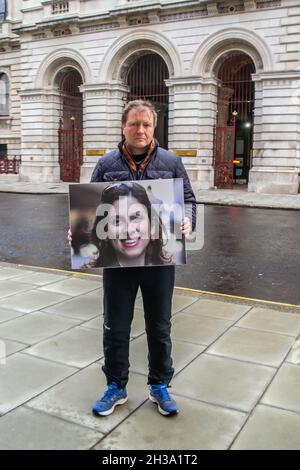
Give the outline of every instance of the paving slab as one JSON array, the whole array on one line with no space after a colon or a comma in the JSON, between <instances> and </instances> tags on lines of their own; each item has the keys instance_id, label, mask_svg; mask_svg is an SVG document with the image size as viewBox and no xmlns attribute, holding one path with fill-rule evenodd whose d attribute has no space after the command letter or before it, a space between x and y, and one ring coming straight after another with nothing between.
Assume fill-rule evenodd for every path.
<instances>
[{"instance_id":1,"label":"paving slab","mask_svg":"<svg viewBox=\"0 0 300 470\"><path fill-rule=\"evenodd\" d=\"M300 365L286 364L282 365L260 403L300 413Z\"/></svg>"},{"instance_id":2,"label":"paving slab","mask_svg":"<svg viewBox=\"0 0 300 470\"><path fill-rule=\"evenodd\" d=\"M103 294L103 290L102 279L100 276L98 280L96 280L97 284L97 288L85 294L86 296L97 297L102 299ZM95 280L95 278L93 275L93 280Z\"/></svg>"},{"instance_id":3,"label":"paving slab","mask_svg":"<svg viewBox=\"0 0 300 470\"><path fill-rule=\"evenodd\" d=\"M88 329L90 328L99 332L101 332L101 336L102 335L103 327L103 316L98 315L98 316L88 321L82 323L81 326Z\"/></svg>"},{"instance_id":4,"label":"paving slab","mask_svg":"<svg viewBox=\"0 0 300 470\"><path fill-rule=\"evenodd\" d=\"M199 316L190 315L184 312L174 318L172 322L172 334L174 339L176 339L204 345L208 345L214 341L234 324L233 322L224 320L217 318L212 318L203 316Z\"/></svg>"},{"instance_id":5,"label":"paving slab","mask_svg":"<svg viewBox=\"0 0 300 470\"><path fill-rule=\"evenodd\" d=\"M275 367L278 366L282 363L294 342L294 338L289 336L266 332L233 327L214 343L215 344L208 349L208 353L238 359L244 361L259 363Z\"/></svg>"},{"instance_id":6,"label":"paving slab","mask_svg":"<svg viewBox=\"0 0 300 470\"><path fill-rule=\"evenodd\" d=\"M7 358L6 365L0 367L0 383L3 384L0 389L0 415L6 413L36 396L43 391L56 384L76 371L77 369L26 355L22 353L17 353ZM2 418L0 418L1 423Z\"/></svg>"},{"instance_id":7,"label":"paving slab","mask_svg":"<svg viewBox=\"0 0 300 470\"><path fill-rule=\"evenodd\" d=\"M300 365L300 338L298 338L293 345L289 354L287 358L286 357L286 362L298 365Z\"/></svg>"},{"instance_id":8,"label":"paving slab","mask_svg":"<svg viewBox=\"0 0 300 470\"><path fill-rule=\"evenodd\" d=\"M113 450L135 449L166 450L171 449L186 450L216 450L226 449L232 442L246 418L246 414L213 406L185 398L180 397L178 401L182 412L175 416L163 417L157 411L156 405L148 401L132 415L99 443L94 449L99 450Z\"/></svg>"},{"instance_id":9,"label":"paving slab","mask_svg":"<svg viewBox=\"0 0 300 470\"><path fill-rule=\"evenodd\" d=\"M92 447L103 437L100 433L57 418L45 413L24 407L20 407L0 419L0 450L14 449L17 450L84 450Z\"/></svg>"},{"instance_id":10,"label":"paving slab","mask_svg":"<svg viewBox=\"0 0 300 470\"><path fill-rule=\"evenodd\" d=\"M34 311L42 309L63 301L70 298L64 295L52 292L44 292L36 289L23 293L19 294L6 298L0 300L0 308L6 308L16 310L20 312L26 313L30 313Z\"/></svg>"},{"instance_id":11,"label":"paving slab","mask_svg":"<svg viewBox=\"0 0 300 470\"><path fill-rule=\"evenodd\" d=\"M103 305L102 296L98 295L96 296L84 295L80 295L80 296L58 303L54 305L50 306L43 310L44 312L57 314L64 317L73 318L79 319L83 321L87 321L94 318L98 315L102 314L103 310Z\"/></svg>"},{"instance_id":12,"label":"paving slab","mask_svg":"<svg viewBox=\"0 0 300 470\"><path fill-rule=\"evenodd\" d=\"M42 286L48 284L60 281L66 279L66 274L62 275L45 272L27 272L20 275L20 274L16 277L14 279L21 282L28 283L38 286Z\"/></svg>"},{"instance_id":13,"label":"paving slab","mask_svg":"<svg viewBox=\"0 0 300 470\"><path fill-rule=\"evenodd\" d=\"M60 334L52 338L39 343L26 350L26 354L54 361L71 366L79 368L82 368L98 360L102 355L102 338L100 332L92 329L88 329L80 327L75 327L75 328Z\"/></svg>"},{"instance_id":14,"label":"paving slab","mask_svg":"<svg viewBox=\"0 0 300 470\"><path fill-rule=\"evenodd\" d=\"M82 294L87 293L96 289L100 286L98 281L82 279L74 277L67 279L50 284L47 285L40 288L41 291L53 292L62 294L70 296L77 296Z\"/></svg>"},{"instance_id":15,"label":"paving slab","mask_svg":"<svg viewBox=\"0 0 300 470\"><path fill-rule=\"evenodd\" d=\"M295 413L270 407L259 405L255 410L237 438L232 448L234 450L300 450L300 415Z\"/></svg>"},{"instance_id":16,"label":"paving slab","mask_svg":"<svg viewBox=\"0 0 300 470\"><path fill-rule=\"evenodd\" d=\"M0 308L0 324L14 319L23 315L25 313L14 310L5 308Z\"/></svg>"},{"instance_id":17,"label":"paving slab","mask_svg":"<svg viewBox=\"0 0 300 470\"><path fill-rule=\"evenodd\" d=\"M295 337L300 334L300 315L296 313L281 312L273 309L254 307L251 311L244 316L237 324L240 327L283 334L290 335Z\"/></svg>"},{"instance_id":18,"label":"paving slab","mask_svg":"<svg viewBox=\"0 0 300 470\"><path fill-rule=\"evenodd\" d=\"M4 323L0 324L0 337L1 337L29 344L37 343L68 329L78 324L78 320L63 318L53 314L47 314L39 312L34 312Z\"/></svg>"},{"instance_id":19,"label":"paving slab","mask_svg":"<svg viewBox=\"0 0 300 470\"><path fill-rule=\"evenodd\" d=\"M172 392L177 395L180 395L200 400L225 407L247 412L251 411L266 389L276 372L276 369L268 367L219 357L206 354L203 354L197 358L175 377L172 382Z\"/></svg>"},{"instance_id":20,"label":"paving slab","mask_svg":"<svg viewBox=\"0 0 300 470\"><path fill-rule=\"evenodd\" d=\"M23 274L24 275L28 274L29 275L34 273L31 271L27 271L15 268L1 266L0 269L0 281L6 280L10 279L15 278Z\"/></svg>"},{"instance_id":21,"label":"paving slab","mask_svg":"<svg viewBox=\"0 0 300 470\"><path fill-rule=\"evenodd\" d=\"M184 310L184 312L193 315L202 315L221 319L226 320L236 321L242 317L247 312L251 309L251 305L243 305L230 302L225 302L209 299L201 298L196 302L191 305Z\"/></svg>"},{"instance_id":22,"label":"paving slab","mask_svg":"<svg viewBox=\"0 0 300 470\"><path fill-rule=\"evenodd\" d=\"M27 291L31 289L32 289L32 285L23 283L12 280L3 280L1 281L0 282L0 298L1 306L5 305L5 301L3 299L7 297L10 297L21 292Z\"/></svg>"},{"instance_id":23,"label":"paving slab","mask_svg":"<svg viewBox=\"0 0 300 470\"><path fill-rule=\"evenodd\" d=\"M28 344L26 344L19 342L8 340L9 339L0 338L0 360L2 360L15 353L23 350L27 348L28 348Z\"/></svg>"},{"instance_id":24,"label":"paving slab","mask_svg":"<svg viewBox=\"0 0 300 470\"><path fill-rule=\"evenodd\" d=\"M181 295L177 293L176 289L175 292L173 296L172 307L172 312L173 316L175 314L197 301L198 297ZM142 297L138 297L135 303L135 307L138 308L143 309L143 302Z\"/></svg>"}]
</instances>

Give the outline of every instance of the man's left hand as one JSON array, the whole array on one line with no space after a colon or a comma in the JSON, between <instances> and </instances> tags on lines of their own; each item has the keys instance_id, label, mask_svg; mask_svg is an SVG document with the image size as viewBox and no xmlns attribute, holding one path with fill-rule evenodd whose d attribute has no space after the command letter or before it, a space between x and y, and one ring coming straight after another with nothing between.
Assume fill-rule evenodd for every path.
<instances>
[{"instance_id":1,"label":"man's left hand","mask_svg":"<svg viewBox=\"0 0 300 470\"><path fill-rule=\"evenodd\" d=\"M181 224L180 228L183 235L188 236L191 232L191 223L189 218L187 217L185 217L181 223Z\"/></svg>"}]
</instances>

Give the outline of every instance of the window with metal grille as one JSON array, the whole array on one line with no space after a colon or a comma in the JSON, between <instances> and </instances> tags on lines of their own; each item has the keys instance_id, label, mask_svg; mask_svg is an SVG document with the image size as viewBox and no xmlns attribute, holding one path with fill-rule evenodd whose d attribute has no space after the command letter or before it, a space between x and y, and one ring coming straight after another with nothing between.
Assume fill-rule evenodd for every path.
<instances>
[{"instance_id":1,"label":"window with metal grille","mask_svg":"<svg viewBox=\"0 0 300 470\"><path fill-rule=\"evenodd\" d=\"M74 124L77 129L82 129L83 123L82 124L83 118L82 114L83 112L83 101L82 94L79 89L82 84L82 78L78 71L72 69L64 72L61 78L60 85L59 85L61 97L61 115L63 122L64 129L70 129L71 125L72 125L71 118L74 118Z\"/></svg>"},{"instance_id":2,"label":"window with metal grille","mask_svg":"<svg viewBox=\"0 0 300 470\"><path fill-rule=\"evenodd\" d=\"M7 0L0 0L0 21L4 21L6 19L7 13Z\"/></svg>"},{"instance_id":3,"label":"window with metal grille","mask_svg":"<svg viewBox=\"0 0 300 470\"><path fill-rule=\"evenodd\" d=\"M0 144L0 159L3 159L7 157L7 144Z\"/></svg>"},{"instance_id":4,"label":"window with metal grille","mask_svg":"<svg viewBox=\"0 0 300 470\"><path fill-rule=\"evenodd\" d=\"M168 90L165 84L165 79L169 78L168 68L162 58L158 55L149 53L141 56L133 65L128 73L127 82L130 88L128 100L141 99L145 99L157 104L161 103L164 104L168 103Z\"/></svg>"},{"instance_id":5,"label":"window with metal grille","mask_svg":"<svg viewBox=\"0 0 300 470\"><path fill-rule=\"evenodd\" d=\"M9 115L9 81L7 75L4 73L0 73L0 116L5 116Z\"/></svg>"}]
</instances>

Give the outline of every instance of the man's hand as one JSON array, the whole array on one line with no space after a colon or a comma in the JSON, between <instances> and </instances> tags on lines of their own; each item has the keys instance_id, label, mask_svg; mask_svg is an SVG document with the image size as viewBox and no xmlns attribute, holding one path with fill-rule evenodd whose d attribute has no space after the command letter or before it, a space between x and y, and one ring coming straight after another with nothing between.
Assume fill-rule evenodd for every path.
<instances>
[{"instance_id":1,"label":"man's hand","mask_svg":"<svg viewBox=\"0 0 300 470\"><path fill-rule=\"evenodd\" d=\"M191 232L191 223L189 218L187 217L185 217L181 223L180 228L183 235L188 236Z\"/></svg>"},{"instance_id":2,"label":"man's hand","mask_svg":"<svg viewBox=\"0 0 300 470\"><path fill-rule=\"evenodd\" d=\"M72 243L72 233L70 227L67 234L67 240L70 247Z\"/></svg>"}]
</instances>

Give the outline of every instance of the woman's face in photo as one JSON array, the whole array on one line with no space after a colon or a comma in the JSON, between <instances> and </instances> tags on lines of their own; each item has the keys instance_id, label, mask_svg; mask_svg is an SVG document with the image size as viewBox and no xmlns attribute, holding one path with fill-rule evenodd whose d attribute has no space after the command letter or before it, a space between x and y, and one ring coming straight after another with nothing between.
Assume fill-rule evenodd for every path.
<instances>
[{"instance_id":1,"label":"woman's face in photo","mask_svg":"<svg viewBox=\"0 0 300 470\"><path fill-rule=\"evenodd\" d=\"M108 237L116 253L117 258L120 262L133 261L135 265L145 264L145 251L150 241L150 224L146 207L139 202L135 197L130 196L128 197L122 197L112 204L112 209L108 215Z\"/></svg>"}]
</instances>

